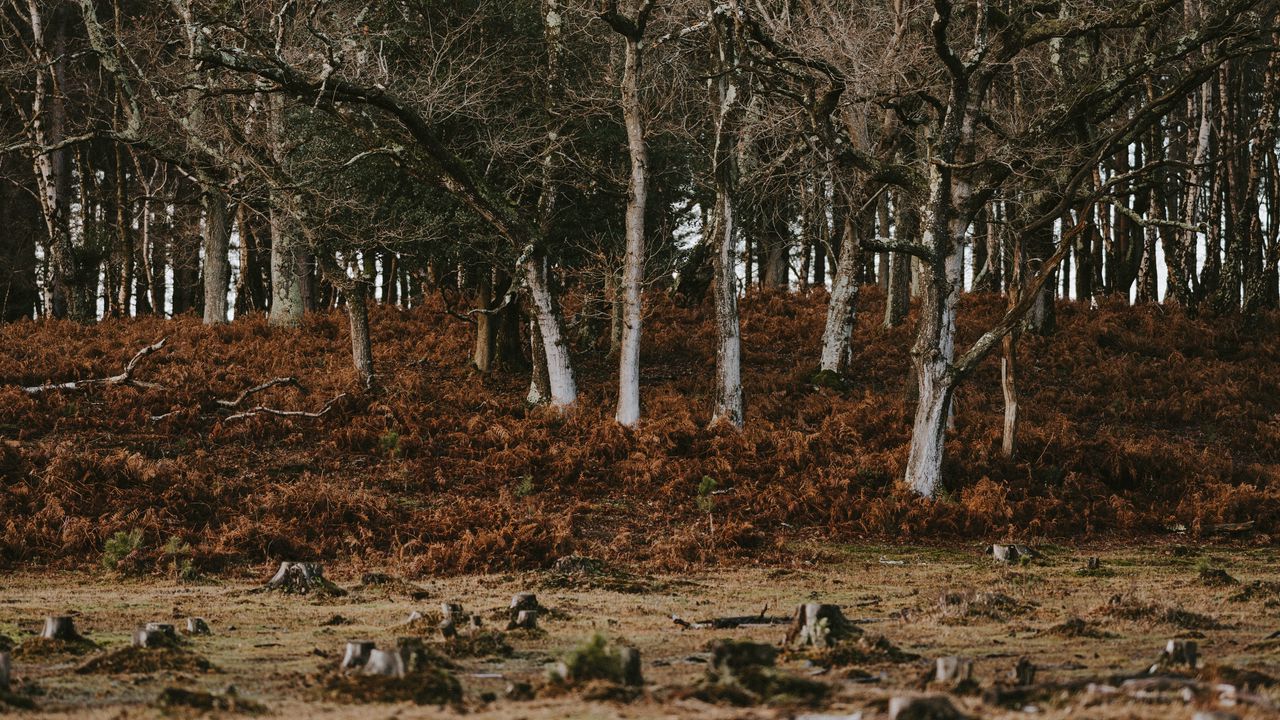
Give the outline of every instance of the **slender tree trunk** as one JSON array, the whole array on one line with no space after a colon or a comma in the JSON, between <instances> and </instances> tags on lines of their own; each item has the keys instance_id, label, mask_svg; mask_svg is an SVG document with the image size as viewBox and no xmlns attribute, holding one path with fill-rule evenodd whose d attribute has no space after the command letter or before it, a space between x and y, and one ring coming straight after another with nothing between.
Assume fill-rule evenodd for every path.
<instances>
[{"instance_id":1,"label":"slender tree trunk","mask_svg":"<svg viewBox=\"0 0 1280 720\"><path fill-rule=\"evenodd\" d=\"M226 322L228 316L227 297L230 275L229 249L231 226L228 208L228 199L223 191L215 185L206 183L203 194L205 209L204 238L204 299L203 324L216 324Z\"/></svg>"},{"instance_id":2,"label":"slender tree trunk","mask_svg":"<svg viewBox=\"0 0 1280 720\"><path fill-rule=\"evenodd\" d=\"M486 267L481 273L477 283L474 307L481 312L474 313L475 323L475 339L472 362L474 369L483 374L490 372L492 367L494 351L494 335L495 316L488 312L493 302L492 271Z\"/></svg>"},{"instance_id":3,"label":"slender tree trunk","mask_svg":"<svg viewBox=\"0 0 1280 720\"><path fill-rule=\"evenodd\" d=\"M353 362L361 386L366 389L372 389L376 382L369 327L368 305L369 281L364 278L357 278L345 291L347 301L346 306L349 322Z\"/></svg>"},{"instance_id":4,"label":"slender tree trunk","mask_svg":"<svg viewBox=\"0 0 1280 720\"><path fill-rule=\"evenodd\" d=\"M715 131L712 159L715 193L715 208L712 235L715 239L713 288L714 292L717 347L712 423L723 421L740 428L744 422L744 405L741 378L741 347L736 284L735 197L737 178L737 158L744 116L746 84L739 85L738 73L736 6L733 17L717 11L715 0L711 2L717 43L716 114L714 119Z\"/></svg>"},{"instance_id":5,"label":"slender tree trunk","mask_svg":"<svg viewBox=\"0 0 1280 720\"><path fill-rule=\"evenodd\" d=\"M647 203L647 184L648 154L644 134L643 109L640 97L640 77L642 70L642 37L627 37L625 66L622 84L622 103L631 163L631 169L625 226L626 250L621 287L623 322L619 366L619 394L615 418L623 426L632 427L638 423L640 415L640 397L639 378L642 311L641 298L645 258L645 215Z\"/></svg>"}]
</instances>

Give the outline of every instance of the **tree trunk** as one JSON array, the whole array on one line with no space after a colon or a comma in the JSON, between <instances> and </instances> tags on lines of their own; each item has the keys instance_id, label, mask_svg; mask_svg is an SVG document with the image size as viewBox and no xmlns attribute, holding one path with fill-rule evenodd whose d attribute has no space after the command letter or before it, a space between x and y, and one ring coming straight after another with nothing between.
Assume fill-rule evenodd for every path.
<instances>
[{"instance_id":1,"label":"tree trunk","mask_svg":"<svg viewBox=\"0 0 1280 720\"><path fill-rule=\"evenodd\" d=\"M544 355L550 405L555 408L568 408L576 402L577 391L570 358L549 284L544 260L534 257L525 262L526 282L530 291L530 296Z\"/></svg>"},{"instance_id":2,"label":"tree trunk","mask_svg":"<svg viewBox=\"0 0 1280 720\"><path fill-rule=\"evenodd\" d=\"M474 306L479 312L475 313L475 339L472 362L474 368L483 375L491 371L494 353L494 333L495 317L489 311L493 301L492 272L489 268L485 268L478 279Z\"/></svg>"},{"instance_id":3,"label":"tree trunk","mask_svg":"<svg viewBox=\"0 0 1280 720\"><path fill-rule=\"evenodd\" d=\"M744 116L746 83L739 85L735 19L717 11L712 1L714 24L717 40L717 58L715 135L712 159L715 193L715 208L712 234L715 243L713 279L717 346L712 422L725 421L736 427L743 427L744 407L741 380L740 326L737 306L735 220L734 198L737 180L737 153Z\"/></svg>"},{"instance_id":4,"label":"tree trunk","mask_svg":"<svg viewBox=\"0 0 1280 720\"><path fill-rule=\"evenodd\" d=\"M551 395L549 379L546 362L546 352L543 346L543 341L536 317L531 317L529 321L529 331L531 350L531 378L530 387L526 397L526 402L531 405L539 405L548 402Z\"/></svg>"},{"instance_id":5,"label":"tree trunk","mask_svg":"<svg viewBox=\"0 0 1280 720\"><path fill-rule=\"evenodd\" d=\"M228 199L221 189L211 183L205 185L204 199L205 211L204 238L204 300L203 321L205 325L227 322L227 298L230 276L229 247L231 226L228 209Z\"/></svg>"},{"instance_id":6,"label":"tree trunk","mask_svg":"<svg viewBox=\"0 0 1280 720\"><path fill-rule=\"evenodd\" d=\"M347 299L346 305L349 323L353 362L361 386L367 390L375 387L375 376L369 328L368 307L367 307L370 282L363 278L357 278L345 291Z\"/></svg>"},{"instance_id":7,"label":"tree trunk","mask_svg":"<svg viewBox=\"0 0 1280 720\"><path fill-rule=\"evenodd\" d=\"M272 192L270 216L272 240L270 258L271 282L271 304L268 322L273 326L296 327L301 323L303 314L303 301L302 284L304 280L298 273L300 265L295 248L300 241L290 213L280 204L288 201L283 198L283 191Z\"/></svg>"},{"instance_id":8,"label":"tree trunk","mask_svg":"<svg viewBox=\"0 0 1280 720\"><path fill-rule=\"evenodd\" d=\"M822 342L819 371L823 373L839 373L850 352L850 346L855 317L855 306L858 290L856 271L861 254L854 228L855 219L852 214L852 208L846 208L841 246L841 253L838 263L837 275L829 300Z\"/></svg>"},{"instance_id":9,"label":"tree trunk","mask_svg":"<svg viewBox=\"0 0 1280 720\"><path fill-rule=\"evenodd\" d=\"M622 426L631 427L638 423L640 415L639 369L642 314L641 297L645 259L645 216L647 201L647 176L648 156L645 138L639 85L643 59L641 37L627 38L622 91L622 102L631 163L631 169L625 225L626 250L621 287L623 322L619 366L619 394L615 418Z\"/></svg>"}]
</instances>

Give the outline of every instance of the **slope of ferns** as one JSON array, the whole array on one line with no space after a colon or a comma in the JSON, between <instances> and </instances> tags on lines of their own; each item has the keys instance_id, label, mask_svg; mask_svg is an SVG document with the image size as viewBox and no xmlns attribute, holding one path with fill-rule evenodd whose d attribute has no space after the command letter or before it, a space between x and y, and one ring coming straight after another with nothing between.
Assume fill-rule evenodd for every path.
<instances>
[{"instance_id":1,"label":"slope of ferns","mask_svg":"<svg viewBox=\"0 0 1280 720\"><path fill-rule=\"evenodd\" d=\"M644 420L635 432L612 422L615 361L596 353L579 352L582 407L567 417L524 407L525 373L478 376L468 368L470 327L434 308L375 308L371 328L383 392L370 396L355 392L343 315L312 315L301 330L270 329L259 316L208 329L195 318L112 320L90 328L64 322L0 326L0 560L7 565L92 562L113 532L143 529L142 563L162 563L161 547L173 537L191 544L198 566L213 570L283 558L355 558L424 573L531 568L573 551L669 570L699 563L775 557L804 540L1108 537L1163 533L1170 524L1184 524L1193 535L1215 523L1255 520L1263 541L1280 526L1280 321L1270 315L1254 321L1193 319L1165 308L1061 305L1055 336L1024 338L1021 347L1023 424L1019 457L1008 461L999 454L1001 407L997 365L990 359L961 391L947 449L946 490L938 501L922 502L900 488L910 424L906 379L910 328L880 329L881 300L868 290L861 304L848 390L811 387L826 295L754 294L743 303L747 429L707 428L714 352L708 309L678 309L654 294L642 361ZM276 387L256 399L273 407L314 410L339 393L350 392L319 420L262 416L228 422L216 402L270 377L296 375L308 391ZM169 346L142 363L136 377L165 385L165 391L121 387L29 397L16 386L115 374L135 351L165 335ZM1003 308L1000 297L965 298L961 340L970 339ZM697 496L704 476L725 492L712 496L715 533Z\"/></svg>"}]
</instances>

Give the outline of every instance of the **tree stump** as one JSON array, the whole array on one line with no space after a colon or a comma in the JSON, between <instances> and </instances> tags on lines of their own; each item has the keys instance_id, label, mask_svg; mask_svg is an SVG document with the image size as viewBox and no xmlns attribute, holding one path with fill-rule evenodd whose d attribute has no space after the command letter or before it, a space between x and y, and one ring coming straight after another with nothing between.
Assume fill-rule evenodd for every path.
<instances>
[{"instance_id":1,"label":"tree stump","mask_svg":"<svg viewBox=\"0 0 1280 720\"><path fill-rule=\"evenodd\" d=\"M1198 649L1198 643L1193 640L1172 639L1167 642L1166 647L1153 669L1163 666L1175 666L1184 665L1191 668L1195 668L1197 663Z\"/></svg>"},{"instance_id":2,"label":"tree stump","mask_svg":"<svg viewBox=\"0 0 1280 720\"><path fill-rule=\"evenodd\" d=\"M347 641L345 646L344 655L340 665L340 669L346 671L362 668L366 665L371 653L375 648L375 642L366 640Z\"/></svg>"},{"instance_id":3,"label":"tree stump","mask_svg":"<svg viewBox=\"0 0 1280 720\"><path fill-rule=\"evenodd\" d=\"M959 711L947 696L932 696L908 697L899 696L891 698L889 702L889 720L968 720L968 717Z\"/></svg>"},{"instance_id":4,"label":"tree stump","mask_svg":"<svg viewBox=\"0 0 1280 720\"><path fill-rule=\"evenodd\" d=\"M619 651L619 658L622 669L623 684L632 687L641 687L644 683L642 674L641 657L640 651L633 647L621 647Z\"/></svg>"},{"instance_id":5,"label":"tree stump","mask_svg":"<svg viewBox=\"0 0 1280 720\"><path fill-rule=\"evenodd\" d=\"M209 626L205 619L197 617L192 617L186 619L186 627L188 635L210 635L211 631Z\"/></svg>"},{"instance_id":6,"label":"tree stump","mask_svg":"<svg viewBox=\"0 0 1280 720\"><path fill-rule=\"evenodd\" d=\"M1027 658L1023 657L1018 660L1011 674L1011 678L1016 685L1025 686L1033 684L1035 679L1036 671L1036 666L1030 662Z\"/></svg>"},{"instance_id":7,"label":"tree stump","mask_svg":"<svg viewBox=\"0 0 1280 720\"><path fill-rule=\"evenodd\" d=\"M46 639L50 639L70 641L81 639L81 637L75 628L73 618L69 616L47 616L40 637Z\"/></svg>"},{"instance_id":8,"label":"tree stump","mask_svg":"<svg viewBox=\"0 0 1280 720\"><path fill-rule=\"evenodd\" d=\"M1040 557L1040 553L1025 545L1017 544L994 544L987 547L985 552L991 555L995 561L1007 564L1015 564L1025 560L1029 560Z\"/></svg>"},{"instance_id":9,"label":"tree stump","mask_svg":"<svg viewBox=\"0 0 1280 720\"><path fill-rule=\"evenodd\" d=\"M1095 571L1101 568L1101 562L1099 558L1095 556L1090 556L1086 561L1085 569L1089 571Z\"/></svg>"},{"instance_id":10,"label":"tree stump","mask_svg":"<svg viewBox=\"0 0 1280 720\"><path fill-rule=\"evenodd\" d=\"M972 659L954 656L944 656L936 659L935 666L935 681L939 683L956 684L972 680L973 666Z\"/></svg>"},{"instance_id":11,"label":"tree stump","mask_svg":"<svg viewBox=\"0 0 1280 720\"><path fill-rule=\"evenodd\" d=\"M798 607L793 616L791 625L785 639L786 644L793 645L828 647L843 639L860 635L860 630L844 616L839 606L831 604L807 603Z\"/></svg>"},{"instance_id":12,"label":"tree stump","mask_svg":"<svg viewBox=\"0 0 1280 720\"><path fill-rule=\"evenodd\" d=\"M131 643L133 647L148 649L171 646L174 642L165 631L158 629L152 629L145 627L134 629L131 639Z\"/></svg>"},{"instance_id":13,"label":"tree stump","mask_svg":"<svg viewBox=\"0 0 1280 720\"><path fill-rule=\"evenodd\" d=\"M157 622L148 622L143 627L148 631L154 631L162 634L169 639L174 641L178 640L175 626L173 624Z\"/></svg>"},{"instance_id":14,"label":"tree stump","mask_svg":"<svg viewBox=\"0 0 1280 720\"><path fill-rule=\"evenodd\" d=\"M283 592L287 594L299 594L318 593L336 595L346 594L342 590L323 576L323 566L316 562L296 562L284 561L277 572L265 586L266 590Z\"/></svg>"},{"instance_id":15,"label":"tree stump","mask_svg":"<svg viewBox=\"0 0 1280 720\"><path fill-rule=\"evenodd\" d=\"M438 627L442 635L446 639L450 639L457 636L456 622L453 615L447 615L439 622Z\"/></svg>"},{"instance_id":16,"label":"tree stump","mask_svg":"<svg viewBox=\"0 0 1280 720\"><path fill-rule=\"evenodd\" d=\"M371 649L363 668L363 673L367 675L374 675L399 678L403 677L405 673L404 663L401 654L397 652Z\"/></svg>"},{"instance_id":17,"label":"tree stump","mask_svg":"<svg viewBox=\"0 0 1280 720\"><path fill-rule=\"evenodd\" d=\"M509 622L506 629L508 630L521 629L535 629L537 626L537 610L519 610Z\"/></svg>"},{"instance_id":18,"label":"tree stump","mask_svg":"<svg viewBox=\"0 0 1280 720\"><path fill-rule=\"evenodd\" d=\"M510 605L510 610L513 614L522 610L531 610L536 611L542 609L534 593L526 591L517 593L512 597Z\"/></svg>"},{"instance_id":19,"label":"tree stump","mask_svg":"<svg viewBox=\"0 0 1280 720\"><path fill-rule=\"evenodd\" d=\"M464 617L463 607L460 603L446 602L441 603L441 615L446 618L453 617L460 618Z\"/></svg>"},{"instance_id":20,"label":"tree stump","mask_svg":"<svg viewBox=\"0 0 1280 720\"><path fill-rule=\"evenodd\" d=\"M7 651L0 651L0 692L8 692L10 688L11 672L11 664L10 653Z\"/></svg>"}]
</instances>

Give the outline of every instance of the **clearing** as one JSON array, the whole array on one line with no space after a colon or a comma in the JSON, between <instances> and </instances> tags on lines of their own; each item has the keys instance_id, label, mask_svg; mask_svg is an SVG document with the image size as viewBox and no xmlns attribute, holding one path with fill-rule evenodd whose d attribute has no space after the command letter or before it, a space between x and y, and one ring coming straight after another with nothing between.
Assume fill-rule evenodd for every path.
<instances>
[{"instance_id":1,"label":"clearing","mask_svg":"<svg viewBox=\"0 0 1280 720\"><path fill-rule=\"evenodd\" d=\"M0 634L14 645L12 703L30 702L41 716L111 718L198 714L214 705L222 714L263 712L282 717L620 717L774 718L806 715L886 717L891 696L944 692L969 717L1191 718L1197 712L1220 711L1244 718L1275 717L1280 700L1280 640L1267 639L1280 625L1280 582L1274 548L1202 547L1168 544L1151 547L1039 547L1042 558L1004 566L974 547L810 546L794 565L711 570L681 576L636 574L588 561L560 563L562 570L404 581L345 565L326 572L347 594L331 598L256 592L272 571L260 565L244 576L183 583L80 574L19 572L0 578ZM837 603L863 633L826 651L783 650L775 668L736 665L739 679L708 680L713 640L749 640L780 647L788 628L783 624L714 629L682 629L671 616L691 622L725 616L790 615L801 602ZM397 683L337 673L346 640L368 639L389 650L399 637L422 636L434 683L451 674L461 686L461 698L439 706L413 673ZM643 689L600 681L560 688L546 684L547 669L596 634L641 651ZM184 625L191 615L206 618L213 634L181 637L179 649L123 652L135 627L152 620ZM35 638L45 615L73 614L83 636L100 646L75 655L43 647ZM441 602L456 602L485 619L479 637L463 626L459 640L445 645L435 627ZM542 607L536 631L515 630L498 637L513 593L534 591ZM1200 656L1196 668L1170 664L1145 677L1168 639L1195 640ZM940 655L973 659L972 683L928 682ZM1036 666L1034 686L1014 690L1011 673L1022 656ZM415 695L426 703L376 701ZM405 625L411 611L422 611L424 619Z\"/></svg>"}]
</instances>

